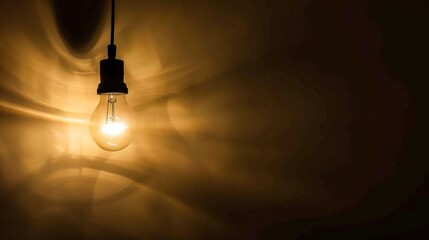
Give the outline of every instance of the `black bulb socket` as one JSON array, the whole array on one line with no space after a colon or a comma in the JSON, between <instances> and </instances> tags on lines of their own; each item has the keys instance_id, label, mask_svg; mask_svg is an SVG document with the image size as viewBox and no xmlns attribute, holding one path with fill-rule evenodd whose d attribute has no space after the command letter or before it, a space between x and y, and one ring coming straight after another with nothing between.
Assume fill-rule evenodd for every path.
<instances>
[{"instance_id":1,"label":"black bulb socket","mask_svg":"<svg viewBox=\"0 0 429 240\"><path fill-rule=\"evenodd\" d=\"M108 53L109 57L108 59L104 59L100 61L100 82L97 89L97 94L99 95L105 93L122 93L127 94L128 90L127 86L124 81L124 62L119 59L115 59L116 45L108 45ZM114 46L114 51L111 50L111 46Z\"/></svg>"}]
</instances>

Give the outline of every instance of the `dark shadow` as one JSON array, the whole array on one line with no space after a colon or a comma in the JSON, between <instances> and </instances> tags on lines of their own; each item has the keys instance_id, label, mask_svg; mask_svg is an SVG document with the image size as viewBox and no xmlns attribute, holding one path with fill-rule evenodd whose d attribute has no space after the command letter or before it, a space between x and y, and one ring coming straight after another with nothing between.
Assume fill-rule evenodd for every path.
<instances>
[{"instance_id":1,"label":"dark shadow","mask_svg":"<svg viewBox=\"0 0 429 240\"><path fill-rule=\"evenodd\" d=\"M82 54L91 49L101 33L102 23L105 18L106 12L107 1L95 0L77 0L73 1L61 0L50 0L53 7L58 30L62 36L65 43L71 51L80 54Z\"/></svg>"}]
</instances>

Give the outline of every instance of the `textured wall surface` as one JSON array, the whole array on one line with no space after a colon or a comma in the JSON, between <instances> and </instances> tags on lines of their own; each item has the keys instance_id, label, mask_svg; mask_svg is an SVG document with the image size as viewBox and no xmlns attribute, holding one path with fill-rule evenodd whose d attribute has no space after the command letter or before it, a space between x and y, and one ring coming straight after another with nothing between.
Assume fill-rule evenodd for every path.
<instances>
[{"instance_id":1,"label":"textured wall surface","mask_svg":"<svg viewBox=\"0 0 429 240\"><path fill-rule=\"evenodd\" d=\"M72 1L44 0L9 1L0 0L0 239L300 239L367 239L373 237L405 239L426 234L429 210L425 201L429 192L428 172L429 164L421 154L422 138L419 131L423 82L429 79L424 71L428 38L427 3L406 4L399 1L227 0L212 1L206 0L117 0L116 42L119 58L125 61L125 79L130 90L127 98L137 115L138 126L133 143L124 150L111 153L100 149L89 136L88 121L98 102L99 61L107 56L106 47L109 41L109 1L83 0Z\"/></svg>"}]
</instances>

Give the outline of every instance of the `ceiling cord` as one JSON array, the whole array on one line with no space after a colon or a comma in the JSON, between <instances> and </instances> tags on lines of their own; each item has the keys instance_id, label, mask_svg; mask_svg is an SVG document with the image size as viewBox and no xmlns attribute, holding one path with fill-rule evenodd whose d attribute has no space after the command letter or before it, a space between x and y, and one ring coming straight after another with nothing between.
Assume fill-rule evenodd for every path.
<instances>
[{"instance_id":1,"label":"ceiling cord","mask_svg":"<svg viewBox=\"0 0 429 240\"><path fill-rule=\"evenodd\" d=\"M109 44L114 45L114 26L115 10L115 0L112 0L111 3L111 43Z\"/></svg>"},{"instance_id":2,"label":"ceiling cord","mask_svg":"<svg viewBox=\"0 0 429 240\"><path fill-rule=\"evenodd\" d=\"M108 58L113 58L113 60L116 56L116 47L114 44L114 28L115 10L115 0L111 0L111 37L110 35L111 41L109 46L108 44Z\"/></svg>"}]
</instances>

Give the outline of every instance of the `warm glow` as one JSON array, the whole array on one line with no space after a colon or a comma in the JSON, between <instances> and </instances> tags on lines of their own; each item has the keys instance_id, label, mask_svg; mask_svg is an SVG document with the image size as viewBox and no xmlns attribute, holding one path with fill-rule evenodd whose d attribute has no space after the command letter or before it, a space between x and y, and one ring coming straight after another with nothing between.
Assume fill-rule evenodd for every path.
<instances>
[{"instance_id":1,"label":"warm glow","mask_svg":"<svg viewBox=\"0 0 429 240\"><path fill-rule=\"evenodd\" d=\"M118 151L128 146L131 142L134 136L135 116L133 111L126 101L124 94L109 93L111 94L100 94L100 101L91 118L90 129L91 134L98 146L107 151Z\"/></svg>"},{"instance_id":2,"label":"warm glow","mask_svg":"<svg viewBox=\"0 0 429 240\"><path fill-rule=\"evenodd\" d=\"M103 125L102 126L100 130L103 134L110 136L114 136L122 134L128 127L127 125L122 122L109 122Z\"/></svg>"}]
</instances>

